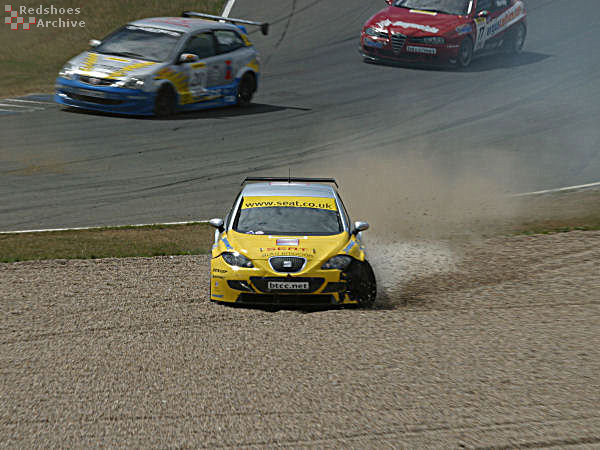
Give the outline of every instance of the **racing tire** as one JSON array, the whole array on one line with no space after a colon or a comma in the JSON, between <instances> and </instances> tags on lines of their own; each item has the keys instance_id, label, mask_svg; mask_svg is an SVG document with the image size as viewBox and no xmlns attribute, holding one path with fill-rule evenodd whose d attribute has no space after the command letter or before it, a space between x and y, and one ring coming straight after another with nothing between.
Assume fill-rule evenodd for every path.
<instances>
[{"instance_id":1,"label":"racing tire","mask_svg":"<svg viewBox=\"0 0 600 450\"><path fill-rule=\"evenodd\" d=\"M506 42L506 49L509 54L516 55L521 54L524 46L527 33L526 26L521 22L516 24Z\"/></svg>"},{"instance_id":2,"label":"racing tire","mask_svg":"<svg viewBox=\"0 0 600 450\"><path fill-rule=\"evenodd\" d=\"M174 90L170 85L166 85L161 87L156 96L154 108L154 112L157 117L167 117L172 115L175 113L176 101L176 95Z\"/></svg>"},{"instance_id":3,"label":"racing tire","mask_svg":"<svg viewBox=\"0 0 600 450\"><path fill-rule=\"evenodd\" d=\"M237 90L237 105L241 107L245 107L251 104L253 95L256 90L256 80L252 74L246 73L239 82Z\"/></svg>"},{"instance_id":4,"label":"racing tire","mask_svg":"<svg viewBox=\"0 0 600 450\"><path fill-rule=\"evenodd\" d=\"M474 47L472 39L470 37L466 37L461 43L458 54L457 60L457 64L460 68L465 69L469 67L472 61L473 57L473 53Z\"/></svg>"},{"instance_id":5,"label":"racing tire","mask_svg":"<svg viewBox=\"0 0 600 450\"><path fill-rule=\"evenodd\" d=\"M349 272L350 279L349 286L349 294L351 299L358 301L358 306L364 308L369 308L373 306L377 296L376 280L373 270L368 262L360 262L356 261L352 263Z\"/></svg>"}]
</instances>

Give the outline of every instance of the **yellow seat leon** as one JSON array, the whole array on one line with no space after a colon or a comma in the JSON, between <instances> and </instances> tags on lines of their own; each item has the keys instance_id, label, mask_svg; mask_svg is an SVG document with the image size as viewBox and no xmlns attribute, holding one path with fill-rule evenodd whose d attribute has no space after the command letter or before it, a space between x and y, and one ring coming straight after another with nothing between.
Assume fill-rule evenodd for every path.
<instances>
[{"instance_id":1,"label":"yellow seat leon","mask_svg":"<svg viewBox=\"0 0 600 450\"><path fill-rule=\"evenodd\" d=\"M334 179L301 178L263 178L251 177L244 180L243 187L225 219L211 219L210 224L216 228L210 268L210 299L215 302L274 306L291 305L355 305L371 307L376 297L376 280L372 269L367 260L361 234L370 226L365 222L352 222L336 189L337 184Z\"/></svg>"}]
</instances>

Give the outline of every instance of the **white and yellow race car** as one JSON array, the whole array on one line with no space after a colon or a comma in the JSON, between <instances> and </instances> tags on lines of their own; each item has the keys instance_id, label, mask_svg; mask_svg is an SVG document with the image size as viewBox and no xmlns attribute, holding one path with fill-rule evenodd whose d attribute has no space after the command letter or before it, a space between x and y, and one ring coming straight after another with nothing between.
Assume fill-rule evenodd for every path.
<instances>
[{"instance_id":1,"label":"white and yellow race car","mask_svg":"<svg viewBox=\"0 0 600 450\"><path fill-rule=\"evenodd\" d=\"M338 184L332 179L300 178L260 178L252 177L244 180L242 189L225 219L211 219L210 224L216 228L210 268L210 300L217 302L278 306L283 305L350 305L371 306L376 299L376 281L372 268L367 261L361 235L370 226L365 222L355 222L352 226L348 214L337 191L331 184Z\"/></svg>"},{"instance_id":2,"label":"white and yellow race car","mask_svg":"<svg viewBox=\"0 0 600 450\"><path fill-rule=\"evenodd\" d=\"M231 105L247 106L257 90L260 72L258 52L249 40L245 25L258 25L265 35L268 31L268 24L240 19L235 19L187 11L183 13L183 17L159 17L136 20L113 32L102 40L91 40L89 50L69 60L59 73L56 83L55 101L65 106L112 113L167 116L179 111L186 111Z\"/></svg>"}]
</instances>

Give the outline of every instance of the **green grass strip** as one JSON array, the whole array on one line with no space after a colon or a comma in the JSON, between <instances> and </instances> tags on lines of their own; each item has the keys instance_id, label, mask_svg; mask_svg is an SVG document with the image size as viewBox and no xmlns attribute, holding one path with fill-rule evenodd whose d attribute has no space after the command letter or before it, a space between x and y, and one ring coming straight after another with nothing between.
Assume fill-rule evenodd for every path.
<instances>
[{"instance_id":1,"label":"green grass strip","mask_svg":"<svg viewBox=\"0 0 600 450\"><path fill-rule=\"evenodd\" d=\"M85 21L85 27L59 28L33 26L30 30L17 32L4 25L0 26L0 42L5 43L0 54L0 72L2 76L0 87L0 96L4 97L35 92L52 92L58 72L67 61L88 48L88 41L93 38L101 39L119 27L134 20L151 17L168 16L179 17L184 10L191 10L220 15L224 6L224 0L98 0L88 0L84 2L73 0L63 0L54 6L58 8L80 8L80 15L65 15L62 20ZM11 3L15 9L20 7L35 8L39 7L41 2L37 0L22 0L17 5ZM58 20L58 16L41 15L36 20Z\"/></svg>"},{"instance_id":2,"label":"green grass strip","mask_svg":"<svg viewBox=\"0 0 600 450\"><path fill-rule=\"evenodd\" d=\"M139 227L117 227L67 231L56 231L0 235L0 262L12 262L32 260L61 259L94 259L98 258L151 257L155 256L205 254L210 251L215 230L203 222L186 225L155 225Z\"/></svg>"}]
</instances>

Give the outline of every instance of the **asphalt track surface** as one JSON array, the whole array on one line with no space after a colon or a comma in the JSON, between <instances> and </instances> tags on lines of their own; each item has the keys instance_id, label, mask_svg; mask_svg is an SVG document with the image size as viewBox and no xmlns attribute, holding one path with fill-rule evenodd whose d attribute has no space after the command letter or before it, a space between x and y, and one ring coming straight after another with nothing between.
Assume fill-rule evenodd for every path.
<instances>
[{"instance_id":1,"label":"asphalt track surface","mask_svg":"<svg viewBox=\"0 0 600 450\"><path fill-rule=\"evenodd\" d=\"M524 53L517 58L493 57L476 60L468 71L437 70L364 64L357 51L359 29L365 20L384 5L380 0L321 1L317 0L238 0L230 16L271 21L271 34L265 38L255 31L252 36L262 55L264 74L254 105L247 109L231 108L181 115L168 120L143 119L64 111L56 107L0 116L0 230L30 229L204 219L226 212L243 176L262 174L315 174L337 176L340 163L355 169L353 183L378 174L362 172L355 158L399 162L405 154L416 151L425 160L445 167L449 175L465 176L464 164L472 160L479 175L498 176L497 165L504 166L502 190L520 192L583 184L600 180L600 87L597 76L600 66L597 38L600 31L600 10L594 0L529 0L529 34Z\"/></svg>"},{"instance_id":2,"label":"asphalt track surface","mask_svg":"<svg viewBox=\"0 0 600 450\"><path fill-rule=\"evenodd\" d=\"M374 448L597 448L600 443L598 309L600 233L573 233L456 242L380 241L369 247L379 277L380 297L372 310L268 311L227 307L208 303L208 256L28 262L0 265L0 446L27 448L43 446L91 447ZM347 1L342 11L327 1L265 2L238 0L232 15L273 21L273 32L268 39L254 36L264 55L267 70L257 104L247 111L211 111L164 120L135 119L60 111L56 108L0 116L2 138L1 229L182 220L222 214L247 173L309 172L354 179L359 188L373 177L394 187L396 169L416 184L426 173L438 191L453 177L506 176L509 182L493 184L516 192L592 182L598 180L598 55L594 41L600 14L593 2L529 2L531 31L526 53L518 60L484 59L465 72L363 65L356 51L358 26L383 3ZM391 189L363 194L377 206L375 196L397 194ZM418 208L422 207L417 190L411 190ZM466 195L478 182L458 191ZM423 159L409 166L416 153Z\"/></svg>"}]
</instances>

